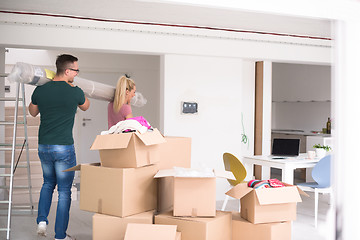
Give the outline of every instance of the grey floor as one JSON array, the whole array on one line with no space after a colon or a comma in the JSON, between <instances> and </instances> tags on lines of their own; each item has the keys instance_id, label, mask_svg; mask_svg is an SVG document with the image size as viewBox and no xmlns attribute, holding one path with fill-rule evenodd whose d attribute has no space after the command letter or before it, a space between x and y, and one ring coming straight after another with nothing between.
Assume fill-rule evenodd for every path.
<instances>
[{"instance_id":1,"label":"grey floor","mask_svg":"<svg viewBox=\"0 0 360 240\"><path fill-rule=\"evenodd\" d=\"M303 202L297 204L297 220L293 222L292 229L292 240L323 240L328 239L325 235L332 231L330 230L327 224L330 218L329 216L326 222L327 215L331 205L328 204L329 195L320 195L318 228L314 228L314 195L309 192L310 198L303 197ZM50 222L48 226L48 237L38 237L36 233L36 214L32 215L13 216L12 221L12 225L11 240L41 240L54 239L54 235L53 231L54 227L54 217L56 209L56 203L54 203L51 210L49 218ZM79 201L73 201L72 203L70 220L68 232L71 235L75 236L77 240L92 240L92 217L93 213L83 211L79 209ZM229 211L236 211L238 208L238 200L229 200L226 210ZM0 225L4 226L6 222L4 215L0 219ZM217 208L220 209L222 205L222 201L217 201ZM0 239L6 239L6 235L4 233L0 233Z\"/></svg>"}]
</instances>

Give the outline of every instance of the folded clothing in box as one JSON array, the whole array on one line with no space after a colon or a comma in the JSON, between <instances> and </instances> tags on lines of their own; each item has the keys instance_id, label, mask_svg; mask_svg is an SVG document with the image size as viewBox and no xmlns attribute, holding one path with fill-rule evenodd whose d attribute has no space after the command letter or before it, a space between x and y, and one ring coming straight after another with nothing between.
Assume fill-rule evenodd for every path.
<instances>
[{"instance_id":1,"label":"folded clothing in box","mask_svg":"<svg viewBox=\"0 0 360 240\"><path fill-rule=\"evenodd\" d=\"M98 135L95 139L90 149L91 150L99 150L101 163L103 167L124 168L134 168L153 164L159 161L159 150L160 152L159 144L163 143L166 141L158 130L156 129L142 134L138 132L133 132L116 134L102 135Z\"/></svg>"},{"instance_id":2,"label":"folded clothing in box","mask_svg":"<svg viewBox=\"0 0 360 240\"><path fill-rule=\"evenodd\" d=\"M296 220L296 203L302 201L300 195L309 196L297 187L289 184L283 183L285 187L255 189L247 186L247 183L240 183L227 192L226 194L234 198L240 199L241 207L241 211L240 213L241 217L253 223L266 223Z\"/></svg>"}]
</instances>

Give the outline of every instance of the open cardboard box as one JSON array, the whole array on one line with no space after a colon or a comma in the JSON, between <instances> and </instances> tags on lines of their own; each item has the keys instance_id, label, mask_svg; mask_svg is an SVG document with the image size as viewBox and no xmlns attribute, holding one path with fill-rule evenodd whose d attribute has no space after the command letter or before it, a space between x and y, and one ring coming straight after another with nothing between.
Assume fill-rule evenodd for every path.
<instances>
[{"instance_id":1,"label":"open cardboard box","mask_svg":"<svg viewBox=\"0 0 360 240\"><path fill-rule=\"evenodd\" d=\"M111 215L115 216L124 217L155 209L157 205L157 184L153 177L158 170L156 165L152 165L136 168L111 168L99 166L99 162L94 164L81 164L64 171L73 171L80 170L81 172L80 184L81 188L80 195L80 209L87 211Z\"/></svg>"},{"instance_id":2,"label":"open cardboard box","mask_svg":"<svg viewBox=\"0 0 360 240\"><path fill-rule=\"evenodd\" d=\"M255 240L291 240L291 221L270 223L254 224L240 217L240 216L237 212L232 214L232 240L250 240L248 239Z\"/></svg>"},{"instance_id":3,"label":"open cardboard box","mask_svg":"<svg viewBox=\"0 0 360 240\"><path fill-rule=\"evenodd\" d=\"M93 240L123 240L125 235L126 228L129 223L134 223L151 224L153 223L154 211L150 211L138 214L137 214L122 218L108 215L100 214L94 214L92 218L93 224L93 229L92 227L93 235Z\"/></svg>"},{"instance_id":4,"label":"open cardboard box","mask_svg":"<svg viewBox=\"0 0 360 240\"><path fill-rule=\"evenodd\" d=\"M181 233L176 233L177 226L171 225L161 225L147 224L143 224L129 223L127 226L124 240L177 240L181 240Z\"/></svg>"},{"instance_id":5,"label":"open cardboard box","mask_svg":"<svg viewBox=\"0 0 360 240\"><path fill-rule=\"evenodd\" d=\"M172 212L163 213L155 216L155 224L177 225L177 231L181 232L181 236L182 240L231 240L231 234L232 236L231 227L231 213L227 212L217 211L215 217L200 217L196 218L190 217L174 217Z\"/></svg>"},{"instance_id":6,"label":"open cardboard box","mask_svg":"<svg viewBox=\"0 0 360 240\"><path fill-rule=\"evenodd\" d=\"M154 178L172 178L173 189L168 189L173 191L173 212L174 216L208 217L214 217L216 214L216 178L219 177L235 180L235 178L231 172L225 171L212 170L212 177L203 177L201 175L191 177L185 174L184 176L179 175L175 169L164 169L158 171Z\"/></svg>"},{"instance_id":7,"label":"open cardboard box","mask_svg":"<svg viewBox=\"0 0 360 240\"><path fill-rule=\"evenodd\" d=\"M159 169L167 169L175 167L191 168L191 138L185 137L181 137L165 136L166 142L160 145L160 160L157 164ZM173 207L173 183L172 178L157 178L158 186L158 203L157 210L160 212L172 211Z\"/></svg>"},{"instance_id":8,"label":"open cardboard box","mask_svg":"<svg viewBox=\"0 0 360 240\"><path fill-rule=\"evenodd\" d=\"M164 143L165 139L157 129L152 130L154 131L149 131L143 134L136 132L123 133L117 134L101 135L97 135L90 149L91 150L99 150L100 158L103 167L124 168L134 168L153 164L159 161L159 144Z\"/></svg>"},{"instance_id":9,"label":"open cardboard box","mask_svg":"<svg viewBox=\"0 0 360 240\"><path fill-rule=\"evenodd\" d=\"M241 207L241 211L240 213L241 217L255 224L296 220L296 203L302 201L300 195L309 196L297 187L289 184L283 183L286 187L255 189L247 186L247 183L240 183L227 192L226 194L234 198L240 199Z\"/></svg>"}]
</instances>

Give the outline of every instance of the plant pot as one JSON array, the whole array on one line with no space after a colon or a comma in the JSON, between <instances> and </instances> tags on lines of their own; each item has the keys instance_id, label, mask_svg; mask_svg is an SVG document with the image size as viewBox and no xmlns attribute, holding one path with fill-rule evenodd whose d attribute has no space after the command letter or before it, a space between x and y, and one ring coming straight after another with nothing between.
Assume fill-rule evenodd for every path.
<instances>
[{"instance_id":1,"label":"plant pot","mask_svg":"<svg viewBox=\"0 0 360 240\"><path fill-rule=\"evenodd\" d=\"M315 149L317 158L321 159L322 158L326 156L326 150L322 148L317 148Z\"/></svg>"}]
</instances>

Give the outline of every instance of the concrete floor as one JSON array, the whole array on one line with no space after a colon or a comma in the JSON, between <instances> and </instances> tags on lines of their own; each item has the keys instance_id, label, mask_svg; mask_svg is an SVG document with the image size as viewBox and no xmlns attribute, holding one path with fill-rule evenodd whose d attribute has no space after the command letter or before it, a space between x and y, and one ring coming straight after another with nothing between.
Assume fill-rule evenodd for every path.
<instances>
[{"instance_id":1,"label":"concrete floor","mask_svg":"<svg viewBox=\"0 0 360 240\"><path fill-rule=\"evenodd\" d=\"M314 195L309 192L310 198L302 197L303 201L297 205L297 220L293 222L292 229L292 240L323 240L328 239L325 234L329 234L332 230L328 223L330 218L326 221L327 216L330 206L328 203L329 195L320 195L318 228L314 228ZM13 216L12 221L12 225L11 240L43 240L54 239L54 217L56 209L56 203L54 203L51 210L49 218L48 233L48 237L38 237L36 233L36 214L32 215ZM92 217L93 213L83 211L79 209L79 201L72 201L68 234L75 236L77 240L92 240ZM229 211L236 211L238 207L238 200L229 200L226 210ZM1 227L5 226L6 220L6 216L0 216L0 225ZM0 239L6 239L6 234L3 232L0 233ZM217 208L220 209L222 205L222 201L217 201Z\"/></svg>"}]
</instances>

